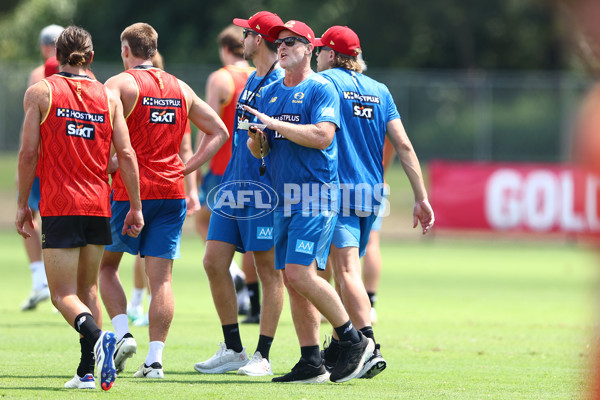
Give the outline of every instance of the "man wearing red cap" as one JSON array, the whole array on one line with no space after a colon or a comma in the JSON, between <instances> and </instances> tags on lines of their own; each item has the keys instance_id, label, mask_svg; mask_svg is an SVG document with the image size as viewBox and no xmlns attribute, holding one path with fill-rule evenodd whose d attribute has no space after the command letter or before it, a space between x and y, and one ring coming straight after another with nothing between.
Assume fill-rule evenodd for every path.
<instances>
[{"instance_id":1,"label":"man wearing red cap","mask_svg":"<svg viewBox=\"0 0 600 400\"><path fill-rule=\"evenodd\" d=\"M342 194L342 203L332 240L331 253L336 281L346 308L354 324L366 336L375 340L370 318L370 302L361 278L360 257L364 255L372 226L384 198L383 187L383 149L386 132L398 155L411 184L415 196L414 214L414 228L420 222L424 235L433 227L434 217L428 198L417 157L404 129L394 102L386 86L361 74L362 69L357 59L361 51L358 36L349 27L333 26L326 31L321 38L316 39L318 69L322 75L333 83L340 97L341 127L336 137L339 149L338 169ZM374 352L365 365L359 376L371 378L387 367L377 344ZM343 350L335 336L324 354L326 367L332 368Z\"/></svg>"},{"instance_id":2,"label":"man wearing red cap","mask_svg":"<svg viewBox=\"0 0 600 400\"><path fill-rule=\"evenodd\" d=\"M216 354L208 360L195 364L195 369L201 373L222 373L234 370L240 375L257 376L272 375L269 353L283 305L284 294L282 273L274 268L273 232L273 213L258 217L255 201L249 200L236 210L223 206L217 208L218 199L213 206L204 258L204 266L209 280L214 303L222 325L224 340ZM271 27L283 23L277 15L266 11L261 11L247 20L237 18L232 21L243 29L244 58L252 60L257 69L250 76L237 101L233 132L232 156L223 176L222 185L235 198L240 198L237 193L257 184L271 186L269 176L259 172L260 161L253 157L246 145L247 131L242 125L256 118L242 108L245 104L254 105L257 94L261 88L283 77L283 70L277 67L277 48L267 33ZM236 250L242 252L252 251L255 263L251 266L256 269L264 291L263 307L260 316L260 334L256 350L249 361L240 338L234 287L228 269Z\"/></svg>"},{"instance_id":3,"label":"man wearing red cap","mask_svg":"<svg viewBox=\"0 0 600 400\"><path fill-rule=\"evenodd\" d=\"M311 70L310 63L314 45L314 32L305 23L293 20L271 29L268 35L279 38L274 42L279 46L278 53L281 67L285 70L284 78L266 87L260 92L256 107L259 111L246 106L267 128L263 130L249 129L248 146L256 158L270 152L271 162L271 180L279 201L274 216L275 267L284 271L284 278L290 299L291 311L301 348L301 359L288 374L272 379L275 382L319 383L327 381L329 375L324 366L319 349L318 327L321 313L331 322L340 338L340 346L344 349L329 377L332 382L343 382L355 378L361 371L365 361L374 351L374 342L354 328L335 289L317 275L317 269L324 269L339 207L337 203L339 188L337 168L337 144L333 137L339 124L339 97L331 83Z\"/></svg>"}]
</instances>

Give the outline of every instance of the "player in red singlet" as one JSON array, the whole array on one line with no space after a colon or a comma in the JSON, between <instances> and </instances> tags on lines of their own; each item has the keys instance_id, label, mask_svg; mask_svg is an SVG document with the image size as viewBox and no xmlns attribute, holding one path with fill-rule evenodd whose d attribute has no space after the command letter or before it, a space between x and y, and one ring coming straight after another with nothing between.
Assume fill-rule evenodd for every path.
<instances>
[{"instance_id":1,"label":"player in red singlet","mask_svg":"<svg viewBox=\"0 0 600 400\"><path fill-rule=\"evenodd\" d=\"M124 216L124 205L128 199L122 185L120 168L113 177L113 194L111 222L113 245L107 247L101 263L100 284L102 298L116 333L118 342L115 360L117 371L123 371L126 360L135 353L137 345L129 330L126 312L127 300L118 276L118 267L124 252L144 257L152 298L149 310L149 329L150 343L147 357L133 377L142 378L163 378L162 354L174 311L174 301L171 283L173 260L180 257L179 250L181 231L186 212L184 176L195 170L210 159L227 140L228 134L225 126L215 111L198 97L189 86L172 75L152 65L152 58L157 50L158 33L147 23L136 23L126 28L121 35L121 55L126 71L109 79L105 84L120 97L129 130L132 145L137 154L140 172L140 189L146 225L141 235L134 239L121 235L117 228ZM184 164L178 155L188 117L205 135L196 153Z\"/></svg>"},{"instance_id":2,"label":"player in red singlet","mask_svg":"<svg viewBox=\"0 0 600 400\"><path fill-rule=\"evenodd\" d=\"M72 26L62 32L55 44L61 72L29 88L24 98L25 118L19 160L19 200L15 223L18 233L25 238L31 237L24 229L25 224L32 224L32 214L27 202L39 161L41 188L40 213L42 217L42 242L47 276L53 304L81 335L81 360L75 377L64 385L68 388L94 388L94 357L102 390L110 390L116 377L113 356L116 349L116 338L113 332L101 331L102 315L97 292L98 272L104 246L111 243L109 197L110 189L107 172L111 143L114 145L121 168L124 184L129 196L128 210L121 232L135 238L144 226L138 182L139 177L135 154L131 146L119 99L109 93L101 83L84 74L93 57L91 36L83 28Z\"/></svg>"}]
</instances>

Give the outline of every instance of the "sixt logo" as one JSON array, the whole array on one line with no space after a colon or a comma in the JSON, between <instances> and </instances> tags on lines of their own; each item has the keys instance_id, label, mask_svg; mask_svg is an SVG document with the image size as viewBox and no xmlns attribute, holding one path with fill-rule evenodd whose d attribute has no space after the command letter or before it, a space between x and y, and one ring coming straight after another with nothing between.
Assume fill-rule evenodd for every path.
<instances>
[{"instance_id":1,"label":"sixt logo","mask_svg":"<svg viewBox=\"0 0 600 400\"><path fill-rule=\"evenodd\" d=\"M160 109L150 108L150 123L173 124L175 124L175 110L169 109Z\"/></svg>"},{"instance_id":2,"label":"sixt logo","mask_svg":"<svg viewBox=\"0 0 600 400\"><path fill-rule=\"evenodd\" d=\"M359 103L353 103L353 115L360 118L373 119L373 110L374 110L373 106L364 105Z\"/></svg>"},{"instance_id":3,"label":"sixt logo","mask_svg":"<svg viewBox=\"0 0 600 400\"><path fill-rule=\"evenodd\" d=\"M311 255L313 254L314 246L314 242L303 240L298 239L296 243L295 251L298 252Z\"/></svg>"},{"instance_id":4,"label":"sixt logo","mask_svg":"<svg viewBox=\"0 0 600 400\"><path fill-rule=\"evenodd\" d=\"M273 227L257 227L257 239L262 240L272 240L273 238Z\"/></svg>"},{"instance_id":5,"label":"sixt logo","mask_svg":"<svg viewBox=\"0 0 600 400\"><path fill-rule=\"evenodd\" d=\"M95 127L91 124L79 123L75 121L66 121L66 135L71 136L81 137L85 139L91 140L95 140Z\"/></svg>"}]
</instances>

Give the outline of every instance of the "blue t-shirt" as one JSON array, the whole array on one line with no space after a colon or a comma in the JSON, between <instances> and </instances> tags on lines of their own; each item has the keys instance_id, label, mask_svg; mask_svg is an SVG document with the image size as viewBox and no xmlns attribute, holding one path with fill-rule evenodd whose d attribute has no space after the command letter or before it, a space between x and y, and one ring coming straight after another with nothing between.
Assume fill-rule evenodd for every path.
<instances>
[{"instance_id":1,"label":"blue t-shirt","mask_svg":"<svg viewBox=\"0 0 600 400\"><path fill-rule=\"evenodd\" d=\"M280 68L276 68L264 77L256 76L256 70L249 77L237 103L232 142L232 155L222 178L222 183L231 182L237 183L227 185L227 189L231 191L234 199L238 199L237 190L244 190L255 189L259 186L253 183L257 182L271 187L269 173L260 176L259 169L261 164L261 160L254 157L247 147L248 133L247 129L238 129L239 123L243 121L254 122L260 123L254 115L244 110L243 106L248 105L252 107L256 107L257 98L256 93L262 88L284 76L284 70ZM256 206L255 202L256 197L252 196L244 197L244 206ZM272 199L267 196L261 196L259 207L272 203ZM268 155L265 158L265 164L268 171L270 162Z\"/></svg>"},{"instance_id":2,"label":"blue t-shirt","mask_svg":"<svg viewBox=\"0 0 600 400\"><path fill-rule=\"evenodd\" d=\"M381 203L383 183L383 146L388 122L401 117L390 93L386 86L360 73L340 68L332 68L319 73L332 82L336 89L340 98L341 120L340 130L336 134L339 154L338 163L338 170L341 189L341 197L342 207L364 211L372 211Z\"/></svg>"},{"instance_id":3,"label":"blue t-shirt","mask_svg":"<svg viewBox=\"0 0 600 400\"><path fill-rule=\"evenodd\" d=\"M336 211L340 208L337 203L339 187L337 161L337 144L336 139L324 150L302 146L287 139L277 132L266 128L270 149L270 166L269 171L273 187L279 198L278 209L283 211L300 210L308 212L331 210ZM258 110L274 118L295 124L309 125L324 122L331 122L340 127L339 96L331 83L319 74L313 74L294 87L286 87L281 79L264 88L257 97L257 106Z\"/></svg>"}]
</instances>

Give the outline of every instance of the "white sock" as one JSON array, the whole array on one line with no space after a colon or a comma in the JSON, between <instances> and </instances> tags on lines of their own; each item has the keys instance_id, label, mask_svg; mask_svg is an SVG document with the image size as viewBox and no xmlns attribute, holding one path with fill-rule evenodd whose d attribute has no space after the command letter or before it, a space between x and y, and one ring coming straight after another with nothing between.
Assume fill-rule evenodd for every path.
<instances>
[{"instance_id":1,"label":"white sock","mask_svg":"<svg viewBox=\"0 0 600 400\"><path fill-rule=\"evenodd\" d=\"M162 356L163 350L165 345L164 342L156 341L151 341L149 344L149 349L148 354L145 361L146 366L149 366L155 362L162 364Z\"/></svg>"},{"instance_id":2,"label":"white sock","mask_svg":"<svg viewBox=\"0 0 600 400\"><path fill-rule=\"evenodd\" d=\"M130 303L132 307L142 306L143 298L144 289L139 289L134 287L131 298L131 302Z\"/></svg>"},{"instance_id":3,"label":"white sock","mask_svg":"<svg viewBox=\"0 0 600 400\"><path fill-rule=\"evenodd\" d=\"M48 286L47 278L46 275L43 261L37 261L30 263L30 269L32 276L32 280L33 290L39 290L43 288Z\"/></svg>"},{"instance_id":4,"label":"white sock","mask_svg":"<svg viewBox=\"0 0 600 400\"><path fill-rule=\"evenodd\" d=\"M125 334L129 333L128 318L126 314L118 314L111 320L115 333L117 341L120 341L125 335Z\"/></svg>"}]
</instances>

